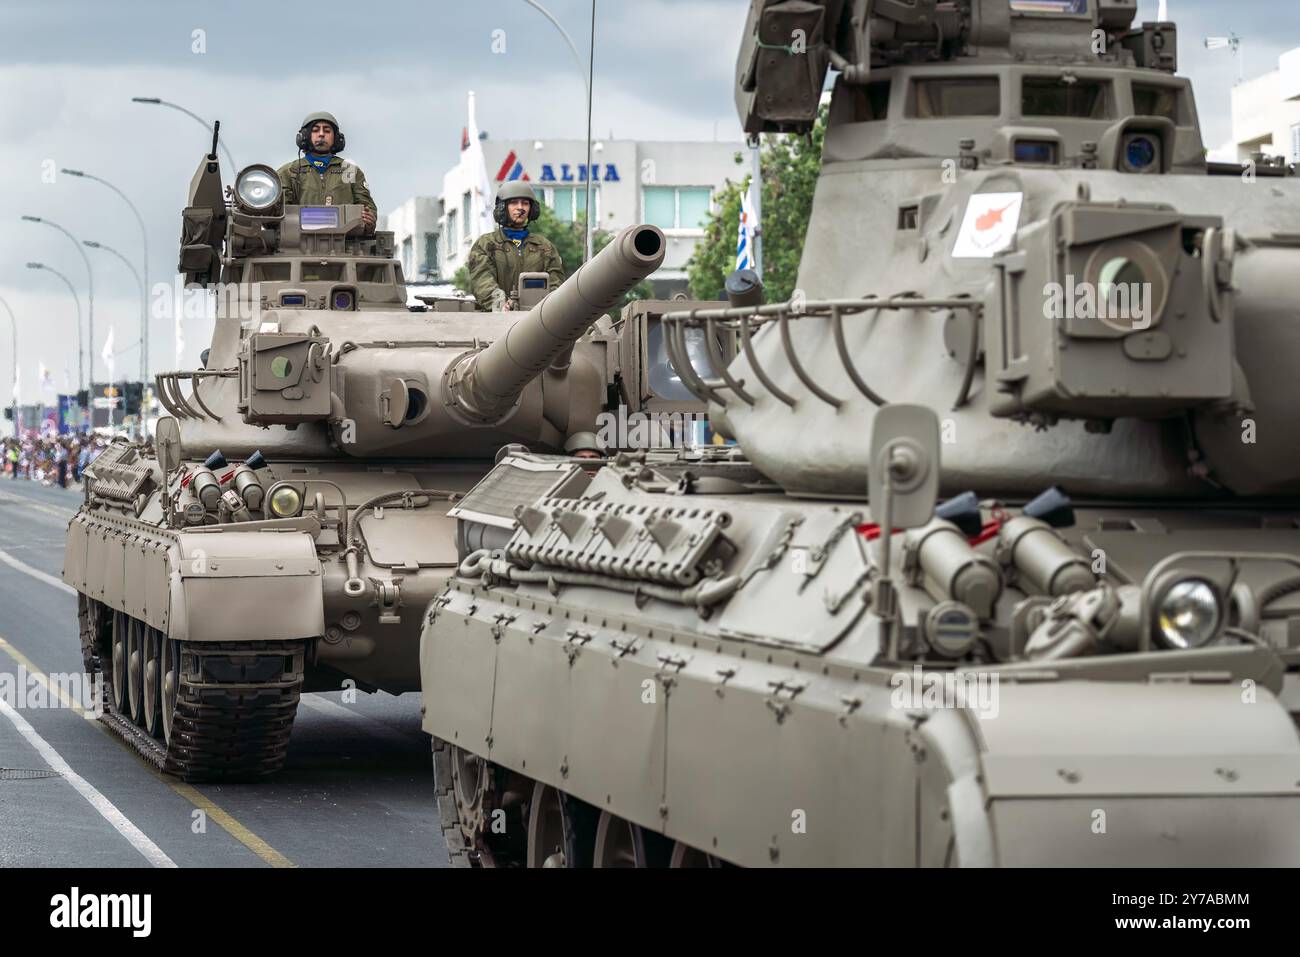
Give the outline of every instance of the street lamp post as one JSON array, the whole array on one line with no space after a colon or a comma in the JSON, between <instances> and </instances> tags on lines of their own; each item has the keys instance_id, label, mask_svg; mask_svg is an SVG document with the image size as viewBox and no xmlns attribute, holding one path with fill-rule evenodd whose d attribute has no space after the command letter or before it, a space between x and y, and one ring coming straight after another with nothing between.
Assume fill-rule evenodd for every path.
<instances>
[{"instance_id":1,"label":"street lamp post","mask_svg":"<svg viewBox=\"0 0 1300 957\"><path fill-rule=\"evenodd\" d=\"M592 107L592 88L594 61L595 0L592 0L591 27L591 48L585 72L583 62L571 37L555 17L536 0L523 0L528 4L540 12L559 32L569 47L582 75L587 101L586 170L585 252L584 263L592 258L592 207L591 203L592 161L592 140L591 129Z\"/></svg>"},{"instance_id":2,"label":"street lamp post","mask_svg":"<svg viewBox=\"0 0 1300 957\"><path fill-rule=\"evenodd\" d=\"M142 340L140 348L144 349L144 338L147 334L147 307L145 286L140 274L124 255L113 248L104 244L88 240L82 243L89 248L102 250L116 256L131 272L137 283L140 295L141 305L141 315L140 324ZM141 413L141 436L146 435L145 426L147 418L143 394L144 381L142 378ZM122 385L123 420L125 421L126 409L126 378L124 375ZM110 410L110 425L112 419Z\"/></svg>"},{"instance_id":3,"label":"street lamp post","mask_svg":"<svg viewBox=\"0 0 1300 957\"><path fill-rule=\"evenodd\" d=\"M51 221L38 217L25 215L20 217L25 221L49 225L62 233L73 243L81 257L86 268L88 277L88 292L87 329L89 340L89 345L92 352L90 356L90 380L83 382L83 387L88 389L93 385L94 365L93 346L94 342L93 329L93 310L94 294L93 273L89 260L77 239L65 228ZM80 338L80 319L77 331ZM39 266L35 268L50 268ZM84 371L84 365L79 367Z\"/></svg>"},{"instance_id":4,"label":"street lamp post","mask_svg":"<svg viewBox=\"0 0 1300 957\"><path fill-rule=\"evenodd\" d=\"M12 402L14 429L15 438L20 435L20 417L18 393L18 358L16 329L17 329L16 319L10 306L4 297L0 297L0 305L3 305L9 316L12 329L12 373L13 377L12 388Z\"/></svg>"},{"instance_id":5,"label":"street lamp post","mask_svg":"<svg viewBox=\"0 0 1300 957\"><path fill-rule=\"evenodd\" d=\"M80 318L80 301L74 286L69 279L60 272L43 263L37 262L27 262L28 268L50 272L59 278L65 283L72 294L77 307L77 328L78 344L79 378L84 380L84 368L82 364L84 349L84 345L82 337L82 324Z\"/></svg>"},{"instance_id":6,"label":"street lamp post","mask_svg":"<svg viewBox=\"0 0 1300 957\"><path fill-rule=\"evenodd\" d=\"M179 111L201 124L211 135L213 126L195 113L177 104L162 100L155 97L133 97L132 101L137 103L166 106ZM240 168L235 164L234 159L224 141L219 144L225 155L226 159L230 165L232 177Z\"/></svg>"},{"instance_id":7,"label":"street lamp post","mask_svg":"<svg viewBox=\"0 0 1300 957\"><path fill-rule=\"evenodd\" d=\"M142 216L133 202L115 185L95 175L74 169L62 169L61 173L80 178L84 178L102 184L117 194L128 206L134 214L140 228L143 250L142 267L143 287L146 291L149 287L148 267L149 263L147 233ZM147 308L142 294L141 369L141 381L147 383L149 379L149 341L147 325Z\"/></svg>"}]
</instances>

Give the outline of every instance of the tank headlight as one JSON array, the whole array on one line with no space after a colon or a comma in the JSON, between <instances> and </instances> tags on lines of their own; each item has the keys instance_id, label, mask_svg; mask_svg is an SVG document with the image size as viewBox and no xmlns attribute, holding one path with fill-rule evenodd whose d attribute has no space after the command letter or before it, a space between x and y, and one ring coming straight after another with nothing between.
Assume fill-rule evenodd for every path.
<instances>
[{"instance_id":1,"label":"tank headlight","mask_svg":"<svg viewBox=\"0 0 1300 957\"><path fill-rule=\"evenodd\" d=\"M1203 578L1181 578L1155 595L1152 633L1157 642L1167 648L1176 649L1200 648L1218 636L1223 619L1223 603L1217 589Z\"/></svg>"},{"instance_id":2,"label":"tank headlight","mask_svg":"<svg viewBox=\"0 0 1300 957\"><path fill-rule=\"evenodd\" d=\"M250 210L263 211L275 206L281 195L280 183L276 172L266 165L256 165L245 168L236 178L235 193L240 205Z\"/></svg>"},{"instance_id":3,"label":"tank headlight","mask_svg":"<svg viewBox=\"0 0 1300 957\"><path fill-rule=\"evenodd\" d=\"M295 487L288 485L280 485L272 490L267 499L268 507L272 514L279 518L295 517L300 513L303 502L302 494Z\"/></svg>"}]
</instances>

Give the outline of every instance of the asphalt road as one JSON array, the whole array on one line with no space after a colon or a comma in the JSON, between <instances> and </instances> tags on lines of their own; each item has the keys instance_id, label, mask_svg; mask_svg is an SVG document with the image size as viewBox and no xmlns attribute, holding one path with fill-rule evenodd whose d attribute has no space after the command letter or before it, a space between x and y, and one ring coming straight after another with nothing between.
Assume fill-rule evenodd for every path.
<instances>
[{"instance_id":1,"label":"asphalt road","mask_svg":"<svg viewBox=\"0 0 1300 957\"><path fill-rule=\"evenodd\" d=\"M446 860L433 802L428 737L420 730L419 695L356 694L356 702L344 704L340 693L303 695L285 768L267 782L190 786L155 771L95 721L67 706L40 707L30 694L0 707L0 867L62 866L83 867L226 866L437 866ZM66 524L80 502L80 493L2 476L0 480L0 681L17 685L23 667L49 675L81 673L75 595L33 571L60 578Z\"/></svg>"}]
</instances>

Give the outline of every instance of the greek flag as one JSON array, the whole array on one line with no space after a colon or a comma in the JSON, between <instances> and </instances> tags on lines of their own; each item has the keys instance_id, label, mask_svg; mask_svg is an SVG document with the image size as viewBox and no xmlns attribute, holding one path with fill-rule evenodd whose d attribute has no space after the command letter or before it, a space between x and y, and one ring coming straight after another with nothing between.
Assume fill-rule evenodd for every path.
<instances>
[{"instance_id":1,"label":"greek flag","mask_svg":"<svg viewBox=\"0 0 1300 957\"><path fill-rule=\"evenodd\" d=\"M752 253L755 227L751 196L753 183L751 178L749 186L741 196L736 256L736 269L754 269L754 261Z\"/></svg>"}]
</instances>

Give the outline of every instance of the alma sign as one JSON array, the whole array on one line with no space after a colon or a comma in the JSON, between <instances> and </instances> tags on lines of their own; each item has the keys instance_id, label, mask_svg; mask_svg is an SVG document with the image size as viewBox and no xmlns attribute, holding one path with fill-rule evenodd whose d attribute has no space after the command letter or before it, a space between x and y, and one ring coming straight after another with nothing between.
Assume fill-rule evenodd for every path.
<instances>
[{"instance_id":1,"label":"alma sign","mask_svg":"<svg viewBox=\"0 0 1300 957\"><path fill-rule=\"evenodd\" d=\"M568 163L555 164L547 163L541 165L541 175L538 183L587 183L587 164L583 163L572 164ZM500 182L520 180L529 181L529 177L515 151L511 150L499 168L496 180ZM617 182L621 180L615 163L592 164L592 182ZM555 174L558 166L559 175Z\"/></svg>"},{"instance_id":2,"label":"alma sign","mask_svg":"<svg viewBox=\"0 0 1300 957\"><path fill-rule=\"evenodd\" d=\"M573 165L565 163L559 164L560 176L556 177L553 164L543 164L540 182L570 182L585 183L587 179L587 168L586 163ZM615 164L604 164L604 175L601 174L602 164L592 164L592 181L616 182L621 180Z\"/></svg>"}]
</instances>

